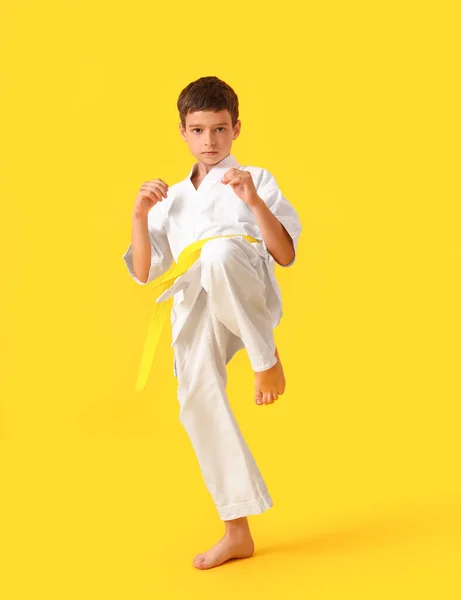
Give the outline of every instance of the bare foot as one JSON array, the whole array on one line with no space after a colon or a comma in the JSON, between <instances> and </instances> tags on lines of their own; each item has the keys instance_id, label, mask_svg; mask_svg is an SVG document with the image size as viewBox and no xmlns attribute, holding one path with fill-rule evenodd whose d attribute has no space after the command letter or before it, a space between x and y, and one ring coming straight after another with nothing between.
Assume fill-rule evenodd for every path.
<instances>
[{"instance_id":1,"label":"bare foot","mask_svg":"<svg viewBox=\"0 0 461 600\"><path fill-rule=\"evenodd\" d=\"M274 352L278 362L272 367L264 371L255 373L255 383L254 387L255 397L255 401L257 405L271 404L278 399L278 396L283 394L285 390L285 379L282 365L277 348Z\"/></svg>"},{"instance_id":2,"label":"bare foot","mask_svg":"<svg viewBox=\"0 0 461 600\"><path fill-rule=\"evenodd\" d=\"M198 554L194 557L193 566L199 569L209 569L218 566L231 559L236 558L247 558L253 555L254 551L254 542L249 530L243 530L233 533L226 532L222 539L217 542L211 549L204 553Z\"/></svg>"}]
</instances>

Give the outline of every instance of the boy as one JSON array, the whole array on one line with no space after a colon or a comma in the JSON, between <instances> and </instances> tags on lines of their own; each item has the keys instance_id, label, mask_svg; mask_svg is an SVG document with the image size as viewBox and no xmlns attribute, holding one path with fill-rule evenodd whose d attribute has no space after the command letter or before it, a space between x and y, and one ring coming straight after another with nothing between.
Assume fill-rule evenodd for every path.
<instances>
[{"instance_id":1,"label":"boy","mask_svg":"<svg viewBox=\"0 0 461 600\"><path fill-rule=\"evenodd\" d=\"M261 474L233 416L226 394L226 365L238 350L245 348L255 375L254 396L257 405L272 404L285 390L285 379L272 332L282 317L281 294L274 273L274 260L283 267L293 264L302 227L296 211L281 193L273 176L265 169L253 166L241 166L231 153L232 142L239 136L241 123L238 119L238 99L231 87L215 76L199 78L182 90L177 103L181 121L178 128L196 161L186 178L170 187L161 178L146 182L140 188L132 213L132 240L123 257L133 279L142 286L160 277L178 260L182 251L194 244L199 244L198 257L158 299L159 303L174 297L171 315L175 374L177 378L180 419L194 447L204 480L226 529L224 537L208 551L194 556L193 565L201 570L215 567L232 558L250 557L254 552L254 544L249 528L247 515L261 513L271 507L273 503Z\"/></svg>"}]
</instances>

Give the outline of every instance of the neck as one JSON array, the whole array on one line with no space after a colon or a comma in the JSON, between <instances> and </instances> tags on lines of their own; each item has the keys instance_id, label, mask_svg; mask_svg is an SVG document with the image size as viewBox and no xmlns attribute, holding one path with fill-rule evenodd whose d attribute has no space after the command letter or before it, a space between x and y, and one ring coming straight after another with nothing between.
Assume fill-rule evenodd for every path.
<instances>
[{"instance_id":1,"label":"neck","mask_svg":"<svg viewBox=\"0 0 461 600\"><path fill-rule=\"evenodd\" d=\"M194 167L194 172L193 170L192 176L196 176L200 178L205 177L215 166L220 164L224 159L229 157L230 153L224 157L214 164L206 163L202 162L198 157L197 159L198 161Z\"/></svg>"}]
</instances>

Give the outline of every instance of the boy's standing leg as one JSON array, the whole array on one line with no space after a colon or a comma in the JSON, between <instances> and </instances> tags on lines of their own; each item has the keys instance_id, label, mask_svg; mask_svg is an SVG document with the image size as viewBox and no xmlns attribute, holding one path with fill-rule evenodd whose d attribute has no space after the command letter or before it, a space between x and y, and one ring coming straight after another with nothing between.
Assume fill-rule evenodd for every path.
<instances>
[{"instance_id":1,"label":"boy's standing leg","mask_svg":"<svg viewBox=\"0 0 461 600\"><path fill-rule=\"evenodd\" d=\"M226 528L225 536L210 550L195 557L194 564L197 568L208 568L216 566L231 558L247 557L253 555L254 545L248 525L247 515L261 513L272 506L272 501L260 472L235 420L226 395L227 374L226 365L233 351L245 344L254 368L272 369L275 357L271 316L264 304L264 288L257 268L252 267L261 259L250 245L238 245L232 239L230 244L214 244L202 253L202 290L187 323L174 345L178 382L178 394L180 405L180 418L194 447L204 479ZM230 281L222 282L222 274L230 270ZM239 290L234 290L233 277L239 281Z\"/></svg>"}]
</instances>

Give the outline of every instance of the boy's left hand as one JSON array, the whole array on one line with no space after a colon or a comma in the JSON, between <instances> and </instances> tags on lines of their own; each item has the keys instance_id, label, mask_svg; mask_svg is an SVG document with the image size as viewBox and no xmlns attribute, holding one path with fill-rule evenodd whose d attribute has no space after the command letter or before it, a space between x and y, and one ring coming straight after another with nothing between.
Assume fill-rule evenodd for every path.
<instances>
[{"instance_id":1,"label":"boy's left hand","mask_svg":"<svg viewBox=\"0 0 461 600\"><path fill-rule=\"evenodd\" d=\"M222 184L229 184L238 197L243 201L251 208L257 205L261 200L258 195L250 172L235 168L231 168L226 172L221 180Z\"/></svg>"}]
</instances>

